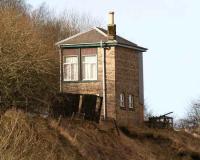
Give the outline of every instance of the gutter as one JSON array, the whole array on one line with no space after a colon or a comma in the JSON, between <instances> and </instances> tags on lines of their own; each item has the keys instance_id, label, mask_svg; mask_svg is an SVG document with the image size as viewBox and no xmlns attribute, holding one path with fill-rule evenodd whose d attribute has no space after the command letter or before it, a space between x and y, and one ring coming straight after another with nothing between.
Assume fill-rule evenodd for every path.
<instances>
[{"instance_id":1,"label":"gutter","mask_svg":"<svg viewBox=\"0 0 200 160\"><path fill-rule=\"evenodd\" d=\"M133 49L138 51L145 52L149 49L138 46L132 46L125 44L119 43L118 42L116 46L120 46L121 47Z\"/></svg>"},{"instance_id":2,"label":"gutter","mask_svg":"<svg viewBox=\"0 0 200 160\"><path fill-rule=\"evenodd\" d=\"M87 48L102 47L108 47L119 46L121 47L133 49L141 52L145 52L149 49L138 46L132 46L125 44L119 43L115 41L113 42L104 42L88 43L72 44L62 44L58 45L61 46L59 47L64 49L67 48L65 49L70 48Z\"/></svg>"}]
</instances>

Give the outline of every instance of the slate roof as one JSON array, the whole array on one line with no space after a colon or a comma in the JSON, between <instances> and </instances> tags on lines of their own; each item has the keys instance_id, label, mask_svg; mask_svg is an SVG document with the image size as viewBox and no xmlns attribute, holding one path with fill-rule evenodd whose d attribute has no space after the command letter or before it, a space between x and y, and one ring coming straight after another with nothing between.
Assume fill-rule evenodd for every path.
<instances>
[{"instance_id":1,"label":"slate roof","mask_svg":"<svg viewBox=\"0 0 200 160\"><path fill-rule=\"evenodd\" d=\"M68 45L73 44L77 44L94 43L99 43L100 41L104 42L108 42L107 30L97 27L95 27L85 32L82 32L70 37L60 41L55 44L57 45L61 45L66 44ZM142 49L146 50L146 48L141 47L134 43L120 36L116 35L116 40L115 42L119 44L128 46L133 47L144 48Z\"/></svg>"}]
</instances>

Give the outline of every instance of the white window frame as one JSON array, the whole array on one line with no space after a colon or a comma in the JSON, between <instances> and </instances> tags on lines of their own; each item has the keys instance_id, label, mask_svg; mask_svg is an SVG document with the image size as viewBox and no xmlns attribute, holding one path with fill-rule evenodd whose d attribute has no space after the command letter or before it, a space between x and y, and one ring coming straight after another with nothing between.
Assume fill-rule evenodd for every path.
<instances>
[{"instance_id":1,"label":"white window frame","mask_svg":"<svg viewBox=\"0 0 200 160\"><path fill-rule=\"evenodd\" d=\"M81 58L81 72L82 76L81 74L82 81L93 81L97 80L98 74L98 69L97 58L97 54L90 54L88 55L82 55ZM83 64L87 64L83 62L83 58L85 57L95 57L96 63L95 61L96 67L96 71L95 69L96 75L96 77L92 79L93 78L83 78ZM88 63L91 64L95 64L93 63Z\"/></svg>"},{"instance_id":2,"label":"white window frame","mask_svg":"<svg viewBox=\"0 0 200 160\"><path fill-rule=\"evenodd\" d=\"M124 93L120 93L119 100L119 104L121 108L125 108L125 97Z\"/></svg>"},{"instance_id":3,"label":"white window frame","mask_svg":"<svg viewBox=\"0 0 200 160\"><path fill-rule=\"evenodd\" d=\"M129 94L128 97L128 105L129 109L133 109L134 107L134 96L131 94Z\"/></svg>"},{"instance_id":4,"label":"white window frame","mask_svg":"<svg viewBox=\"0 0 200 160\"><path fill-rule=\"evenodd\" d=\"M79 59L77 55L72 55L68 56L64 56L63 59L63 81L69 82L72 81L78 81L79 79ZM64 66L68 64L72 64L72 63L67 63L65 62L65 58L71 58L72 57L76 57L77 59L77 79L72 80L74 79L65 79L64 75L65 73L64 74L65 71ZM73 63L73 65L74 64L76 63Z\"/></svg>"}]
</instances>

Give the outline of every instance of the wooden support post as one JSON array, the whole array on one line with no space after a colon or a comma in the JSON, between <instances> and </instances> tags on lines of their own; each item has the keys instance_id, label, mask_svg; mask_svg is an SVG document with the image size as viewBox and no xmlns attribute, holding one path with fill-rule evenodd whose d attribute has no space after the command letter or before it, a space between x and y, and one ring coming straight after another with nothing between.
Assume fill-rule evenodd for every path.
<instances>
[{"instance_id":1,"label":"wooden support post","mask_svg":"<svg viewBox=\"0 0 200 160\"><path fill-rule=\"evenodd\" d=\"M58 120L57 127L59 127L61 122L62 116L63 115L60 115Z\"/></svg>"},{"instance_id":2,"label":"wooden support post","mask_svg":"<svg viewBox=\"0 0 200 160\"><path fill-rule=\"evenodd\" d=\"M118 135L120 136L120 134L118 126L115 119L113 119L113 122L114 124Z\"/></svg>"},{"instance_id":3,"label":"wooden support post","mask_svg":"<svg viewBox=\"0 0 200 160\"><path fill-rule=\"evenodd\" d=\"M83 99L83 95L80 95L79 104L78 110L78 114L81 114L82 107Z\"/></svg>"}]
</instances>

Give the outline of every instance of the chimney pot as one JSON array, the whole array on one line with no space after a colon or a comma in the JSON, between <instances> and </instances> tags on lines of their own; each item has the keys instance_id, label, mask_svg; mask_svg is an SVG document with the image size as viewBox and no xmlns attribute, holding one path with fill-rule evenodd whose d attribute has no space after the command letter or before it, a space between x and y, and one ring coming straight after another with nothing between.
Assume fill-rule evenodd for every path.
<instances>
[{"instance_id":1,"label":"chimney pot","mask_svg":"<svg viewBox=\"0 0 200 160\"><path fill-rule=\"evenodd\" d=\"M114 25L114 12L112 11L110 12L109 13L108 19L109 17L108 21L109 26L110 25Z\"/></svg>"}]
</instances>

